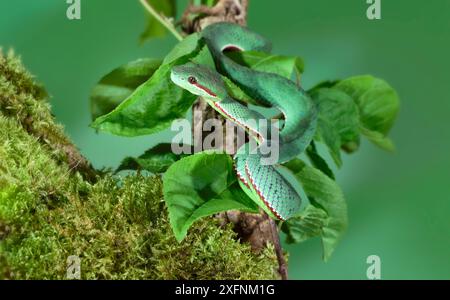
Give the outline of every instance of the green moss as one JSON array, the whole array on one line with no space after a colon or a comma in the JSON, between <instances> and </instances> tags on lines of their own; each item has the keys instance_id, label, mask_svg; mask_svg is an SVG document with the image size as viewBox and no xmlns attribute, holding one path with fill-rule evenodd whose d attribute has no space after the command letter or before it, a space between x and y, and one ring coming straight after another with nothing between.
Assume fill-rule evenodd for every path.
<instances>
[{"instance_id":1,"label":"green moss","mask_svg":"<svg viewBox=\"0 0 450 300\"><path fill-rule=\"evenodd\" d=\"M73 254L81 258L81 276L85 279L276 279L276 258L270 246L258 255L251 252L249 245L241 244L230 227L221 228L214 219L206 219L196 223L183 243L176 242L169 224L166 207L162 195L162 182L159 176L131 175L125 178L115 177L109 174L97 175L97 182L86 181L80 173L72 168L65 152L54 146L54 142L63 140L70 144L59 125L55 125L42 91L12 55L7 59L0 54L0 278L26 279L62 279L66 277L67 258ZM59 138L46 139L50 136Z\"/></svg>"},{"instance_id":2,"label":"green moss","mask_svg":"<svg viewBox=\"0 0 450 300\"><path fill-rule=\"evenodd\" d=\"M56 123L51 113L49 104L47 101L47 94L44 89L33 81L33 77L26 71L17 57L10 51L8 55L4 55L0 50L0 114L16 120L25 131L30 135L35 137L43 145L52 152L53 158L59 163L64 163L68 165L71 170L77 171L86 179L93 181L95 178L95 172L90 165L80 154L76 148L66 136L61 125Z\"/></svg>"},{"instance_id":3,"label":"green moss","mask_svg":"<svg viewBox=\"0 0 450 300\"><path fill-rule=\"evenodd\" d=\"M0 214L2 223L9 228L0 245L3 264L0 268L2 276L9 278L48 278L61 279L65 277L67 256L76 255L81 258L82 278L91 279L212 279L264 279L277 277L273 266L276 260L270 247L258 256L252 253L248 245L240 244L231 228L220 228L213 219L205 220L196 224L185 241L177 243L171 231L162 197L160 177L128 176L121 182L114 178L107 176L93 186L80 183L80 189L66 200L49 205L44 199L36 199L35 195L23 190L21 186L9 186L2 191Z\"/></svg>"}]
</instances>

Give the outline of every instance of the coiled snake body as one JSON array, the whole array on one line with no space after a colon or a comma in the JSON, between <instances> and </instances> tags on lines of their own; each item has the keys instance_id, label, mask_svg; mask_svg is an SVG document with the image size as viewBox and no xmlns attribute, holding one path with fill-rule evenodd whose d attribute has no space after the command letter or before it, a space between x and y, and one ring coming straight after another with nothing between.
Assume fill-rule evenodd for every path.
<instances>
[{"instance_id":1,"label":"coiled snake body","mask_svg":"<svg viewBox=\"0 0 450 300\"><path fill-rule=\"evenodd\" d=\"M311 141L316 129L317 112L314 104L304 91L292 81L279 75L271 73L256 71L237 63L224 54L225 51L254 51L269 52L271 47L269 42L264 38L238 25L227 23L217 23L207 27L200 33L213 56L218 71L229 78L247 94L254 99L260 101L262 105L276 107L284 116L284 126L281 131L277 142L278 158L274 164L262 164L263 155L258 151L250 153L248 144L240 148L234 158L236 171L242 188L258 205L272 217L285 220L293 216L300 208L301 198L292 186L277 169L277 164L286 162L302 153ZM203 97L210 105L222 115L244 129L257 140L260 146L274 143L270 134L263 131L258 120L265 119L262 115L241 104L230 96L219 73L205 66L190 63L172 68L171 78L174 83L196 95Z\"/></svg>"}]
</instances>

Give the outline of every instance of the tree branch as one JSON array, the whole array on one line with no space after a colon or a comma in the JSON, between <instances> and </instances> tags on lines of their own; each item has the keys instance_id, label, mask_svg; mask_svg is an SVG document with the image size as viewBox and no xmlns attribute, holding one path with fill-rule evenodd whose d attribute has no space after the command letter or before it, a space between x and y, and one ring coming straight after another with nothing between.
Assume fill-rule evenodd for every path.
<instances>
[{"instance_id":1,"label":"tree branch","mask_svg":"<svg viewBox=\"0 0 450 300\"><path fill-rule=\"evenodd\" d=\"M195 5L189 4L182 17L182 25L183 31L189 34L198 31L200 31L208 25L219 22L227 22L236 23L243 26L246 26L246 21L248 5L248 0L219 0L215 6L211 7L203 5ZM192 19L190 18L196 16Z\"/></svg>"},{"instance_id":2,"label":"tree branch","mask_svg":"<svg viewBox=\"0 0 450 300\"><path fill-rule=\"evenodd\" d=\"M280 241L279 231L274 220L264 213L258 214L252 214L235 211L230 211L218 215L218 218L224 223L232 223L241 241L249 243L255 252L261 251L270 241L274 246L279 268L279 274L283 280L288 278L287 266ZM240 24L242 26L246 25L247 10L249 4L247 0L219 0L217 4L213 7L198 5L189 5L184 13L181 21L183 31L187 34L200 31L211 24L219 22L228 22ZM208 119L215 118L224 122L225 120L201 98L194 104L193 111L193 125L194 135L201 138L207 135L203 133L203 122ZM224 150L228 153L234 153L238 149L237 140L232 134L224 131Z\"/></svg>"},{"instance_id":3,"label":"tree branch","mask_svg":"<svg viewBox=\"0 0 450 300\"><path fill-rule=\"evenodd\" d=\"M272 239L277 257L278 262L279 266L279 272L283 280L287 280L288 278L288 269L287 265L281 245L279 231L277 225L273 219L268 216L272 235Z\"/></svg>"}]
</instances>

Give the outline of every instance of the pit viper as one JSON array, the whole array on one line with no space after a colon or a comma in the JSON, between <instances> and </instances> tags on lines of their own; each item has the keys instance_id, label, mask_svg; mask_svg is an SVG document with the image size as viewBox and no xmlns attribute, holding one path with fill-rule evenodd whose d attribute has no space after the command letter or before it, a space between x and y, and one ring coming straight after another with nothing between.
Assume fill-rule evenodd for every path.
<instances>
[{"instance_id":1,"label":"pit viper","mask_svg":"<svg viewBox=\"0 0 450 300\"><path fill-rule=\"evenodd\" d=\"M301 197L292 185L280 171L280 164L288 161L300 155L310 143L315 132L317 121L317 110L314 103L300 86L289 79L274 73L257 71L238 63L227 55L226 51L254 51L270 53L271 43L266 39L258 34L238 25L230 23L217 23L208 26L200 34L202 39L209 49L216 65L216 70L191 62L173 67L171 71L171 79L175 84L188 91L205 99L208 104L224 117L245 130L257 141L258 148L252 152L247 144L241 147L234 156L234 165L241 188L270 216L275 219L286 220L293 216L300 209ZM249 96L265 106L277 108L284 116L284 123L276 142L268 129L263 132L259 120L266 120L263 115L249 108L230 96L221 75L226 76ZM277 160L273 164L262 163L263 154L259 151L264 145L268 147L276 143L278 154Z\"/></svg>"}]
</instances>

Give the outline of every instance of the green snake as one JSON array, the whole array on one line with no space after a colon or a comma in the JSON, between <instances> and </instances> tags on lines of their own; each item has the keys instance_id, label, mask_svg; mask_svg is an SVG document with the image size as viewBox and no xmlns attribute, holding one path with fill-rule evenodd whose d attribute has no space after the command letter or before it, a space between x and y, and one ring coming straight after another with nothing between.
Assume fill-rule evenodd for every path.
<instances>
[{"instance_id":1,"label":"green snake","mask_svg":"<svg viewBox=\"0 0 450 300\"><path fill-rule=\"evenodd\" d=\"M301 197L286 178L279 171L279 164L289 161L301 154L310 143L315 132L317 120L317 110L314 104L302 88L289 79L273 73L256 71L239 64L224 54L228 51L251 51L270 52L271 44L263 37L241 26L230 23L218 23L206 27L201 33L201 37L209 49L215 62L217 71L206 66L190 63L173 67L171 73L171 79L175 84L188 91L205 99L209 105L226 118L245 130L258 141L259 147L277 142L278 158L275 164L265 164L261 163L262 154L257 151L253 153L249 151L247 144L240 148L234 158L234 164L241 188L268 214L273 218L286 220L293 216L299 209L301 204ZM262 115L233 99L228 93L220 74L225 75L251 97L266 106L275 107L284 115L284 125L279 134L278 141L271 140L272 136L262 131L256 120L265 119Z\"/></svg>"}]
</instances>

